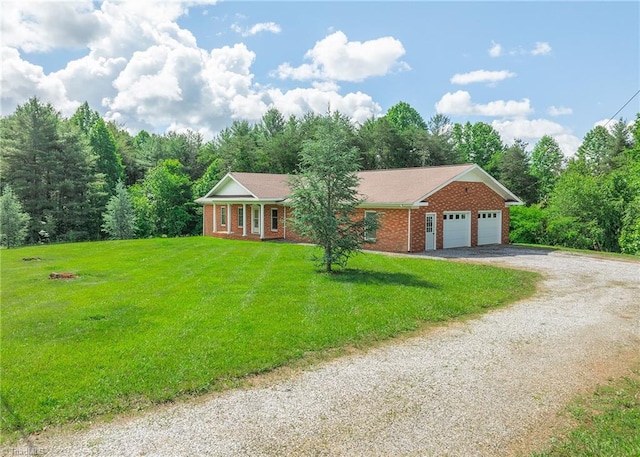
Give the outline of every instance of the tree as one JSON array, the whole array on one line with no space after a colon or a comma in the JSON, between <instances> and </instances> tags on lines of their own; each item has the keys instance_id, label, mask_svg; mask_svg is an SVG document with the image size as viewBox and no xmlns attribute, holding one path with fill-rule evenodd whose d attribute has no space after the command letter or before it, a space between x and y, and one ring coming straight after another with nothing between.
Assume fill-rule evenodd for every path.
<instances>
[{"instance_id":1,"label":"tree","mask_svg":"<svg viewBox=\"0 0 640 457\"><path fill-rule=\"evenodd\" d=\"M175 159L169 159L162 162L149 172L143 183L143 189L149 200L156 234L164 235L172 237L189 233L189 227L195 223L192 198L191 182L185 172L181 163Z\"/></svg>"},{"instance_id":2,"label":"tree","mask_svg":"<svg viewBox=\"0 0 640 457\"><path fill-rule=\"evenodd\" d=\"M498 178L499 166L501 157L504 151L504 146L499 134L491 125L482 122L478 122L474 124L468 122L463 125L458 123L454 124L452 132L452 137L456 153L466 162L475 163L481 167L496 178Z\"/></svg>"},{"instance_id":3,"label":"tree","mask_svg":"<svg viewBox=\"0 0 640 457\"><path fill-rule=\"evenodd\" d=\"M22 206L10 186L6 185L0 199L0 244L8 248L15 247L23 244L27 235L30 218L28 214L23 211Z\"/></svg>"},{"instance_id":4,"label":"tree","mask_svg":"<svg viewBox=\"0 0 640 457\"><path fill-rule=\"evenodd\" d=\"M315 136L304 142L301 157L301 173L292 177L290 182L293 213L292 224L297 233L308 239L322 249L323 254L315 259L319 265L324 267L326 272L331 272L334 265L345 267L349 258L360 250L364 241L365 220L355 220L355 212L358 205L362 200L358 193L358 150L349 146L349 132L350 126L348 120L338 114L328 114L321 118ZM371 220L371 229L375 225L375 221Z\"/></svg>"},{"instance_id":5,"label":"tree","mask_svg":"<svg viewBox=\"0 0 640 457\"><path fill-rule=\"evenodd\" d=\"M104 231L108 234L110 239L129 239L134 237L135 231L135 213L132 200L124 184L121 181L116 184L115 193L109 200L106 207L106 211L103 215L104 222L102 226Z\"/></svg>"},{"instance_id":6,"label":"tree","mask_svg":"<svg viewBox=\"0 0 640 457\"><path fill-rule=\"evenodd\" d=\"M89 141L92 149L97 158L96 165L96 170L104 175L106 190L109 195L115 194L115 189L117 182L124 180L124 168L121 157L117 153L115 140L113 134L110 132L102 118L98 118L89 131Z\"/></svg>"},{"instance_id":7,"label":"tree","mask_svg":"<svg viewBox=\"0 0 640 457\"><path fill-rule=\"evenodd\" d=\"M536 202L538 193L537 184L537 178L530 173L530 166L529 157L526 151L527 144L518 139L516 139L513 145L507 148L501 160L500 169L501 183L514 193L528 205L530 205Z\"/></svg>"},{"instance_id":8,"label":"tree","mask_svg":"<svg viewBox=\"0 0 640 457\"><path fill-rule=\"evenodd\" d=\"M612 164L615 156L615 138L607 131L605 127L598 125L588 132L585 136L581 145L576 152L576 158L579 165L583 168L586 173L593 175L599 175L609 173L613 168Z\"/></svg>"},{"instance_id":9,"label":"tree","mask_svg":"<svg viewBox=\"0 0 640 457\"><path fill-rule=\"evenodd\" d=\"M556 140L548 135L544 135L536 144L533 149L531 155L531 174L538 179L538 201L546 201L551 193L562 171L564 162L564 156Z\"/></svg>"},{"instance_id":10,"label":"tree","mask_svg":"<svg viewBox=\"0 0 640 457\"><path fill-rule=\"evenodd\" d=\"M408 103L401 101L388 110L385 116L389 121L392 124L401 132L410 128L416 128L424 130L428 127L421 115L412 107Z\"/></svg>"}]
</instances>

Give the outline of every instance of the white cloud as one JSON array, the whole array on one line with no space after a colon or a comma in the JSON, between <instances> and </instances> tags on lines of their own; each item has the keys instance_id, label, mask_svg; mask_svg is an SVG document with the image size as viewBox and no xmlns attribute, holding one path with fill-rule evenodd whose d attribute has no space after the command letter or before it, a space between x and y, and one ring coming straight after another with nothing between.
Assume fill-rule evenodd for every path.
<instances>
[{"instance_id":1,"label":"white cloud","mask_svg":"<svg viewBox=\"0 0 640 457\"><path fill-rule=\"evenodd\" d=\"M499 57L503 54L503 50L502 45L493 41L492 40L492 44L491 48L489 48L488 52L491 57Z\"/></svg>"},{"instance_id":2,"label":"white cloud","mask_svg":"<svg viewBox=\"0 0 640 457\"><path fill-rule=\"evenodd\" d=\"M536 46L535 47L531 52L531 54L535 56L542 55L547 55L551 53L552 49L548 42L536 42Z\"/></svg>"},{"instance_id":3,"label":"white cloud","mask_svg":"<svg viewBox=\"0 0 640 457\"><path fill-rule=\"evenodd\" d=\"M1 25L4 45L20 49L26 52L41 52L60 47L82 47L97 36L104 32L103 26L97 16L91 1L71 2L3 2Z\"/></svg>"},{"instance_id":4,"label":"white cloud","mask_svg":"<svg viewBox=\"0 0 640 457\"><path fill-rule=\"evenodd\" d=\"M310 110L320 113L326 112L328 106L358 121L380 114L382 108L368 95L360 92L341 94L337 83L324 78L312 83L313 88L284 90L261 86L255 82L252 67L257 55L242 43L208 50L200 49L193 34L179 26L176 19L187 13L186 4L175 1L154 3L151 9L148 2L122 2L104 1L95 10L90 2L74 6L65 5L63 12L70 16L65 24L72 28L65 36L52 21L52 8L34 16L24 34L16 27L9 30L10 46L2 46L2 115L8 114L33 95L52 104L66 116L71 115L85 99L106 118L123 124L133 133L143 129L154 132L191 129L203 133L207 139L231 123L232 119L259 120L269 106L274 106L287 114L302 115ZM340 51L369 65L364 75L377 74L395 62L393 56L405 53L401 45L393 39L382 39L359 44L361 48L353 49L354 43L345 42ZM72 46L88 49L85 56L68 62L65 68L47 74L41 66L34 65L18 51L25 48L42 50ZM346 74L348 78L359 74L330 61L321 46L309 52L323 74ZM14 6L11 15L17 25L26 25L22 15L33 9L31 4L22 2L28 6ZM275 32L276 28L267 22L252 27L253 32L268 31ZM371 49L371 43L384 49L379 57Z\"/></svg>"},{"instance_id":5,"label":"white cloud","mask_svg":"<svg viewBox=\"0 0 640 457\"><path fill-rule=\"evenodd\" d=\"M563 107L564 106L557 107L553 105L549 107L547 111L549 115L554 116L568 115L573 114L573 110L571 108Z\"/></svg>"},{"instance_id":6,"label":"white cloud","mask_svg":"<svg viewBox=\"0 0 640 457\"><path fill-rule=\"evenodd\" d=\"M343 32L337 31L317 42L314 47L305 54L305 59L312 61L293 68L289 63L281 64L273 74L281 79L309 80L316 79L357 82L373 76L381 76L396 70L409 70L410 68L407 63L397 60L406 52L400 41L392 37L385 37L363 42L355 41L350 42Z\"/></svg>"},{"instance_id":7,"label":"white cloud","mask_svg":"<svg viewBox=\"0 0 640 457\"><path fill-rule=\"evenodd\" d=\"M525 98L520 101L515 101L511 100L507 101L499 100L490 102L486 104L474 104L468 91L458 91L454 93L447 93L434 105L438 113L450 115L470 115L500 117L520 117L525 116L533 112L529 99Z\"/></svg>"},{"instance_id":8,"label":"white cloud","mask_svg":"<svg viewBox=\"0 0 640 457\"><path fill-rule=\"evenodd\" d=\"M451 78L450 83L455 84L464 85L474 83L487 83L494 84L499 81L505 80L505 79L517 76L515 73L505 70L497 71L478 70L460 74L456 74Z\"/></svg>"},{"instance_id":9,"label":"white cloud","mask_svg":"<svg viewBox=\"0 0 640 457\"><path fill-rule=\"evenodd\" d=\"M507 143L511 143L517 138L524 140L529 142L531 146L546 134L553 137L558 143L562 151L566 157L572 156L577 150L581 143L580 139L572 134L571 130L557 123L544 119L536 119L532 120L524 119L515 119L511 120L494 120L491 124L494 129L500 134L502 139Z\"/></svg>"},{"instance_id":10,"label":"white cloud","mask_svg":"<svg viewBox=\"0 0 640 457\"><path fill-rule=\"evenodd\" d=\"M236 24L231 25L232 30L244 37L253 36L259 33L264 32L268 32L278 34L281 32L281 27L277 24L273 22L267 22L263 23L258 23L254 25L250 28L243 28Z\"/></svg>"}]
</instances>

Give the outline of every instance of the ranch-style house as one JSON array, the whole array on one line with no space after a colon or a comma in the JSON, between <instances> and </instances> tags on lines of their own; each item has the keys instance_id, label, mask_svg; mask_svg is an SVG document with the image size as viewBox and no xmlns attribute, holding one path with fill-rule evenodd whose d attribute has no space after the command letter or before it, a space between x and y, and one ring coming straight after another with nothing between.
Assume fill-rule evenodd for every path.
<instances>
[{"instance_id":1,"label":"ranch-style house","mask_svg":"<svg viewBox=\"0 0 640 457\"><path fill-rule=\"evenodd\" d=\"M356 217L364 218L376 213L379 223L379 229L365 233L365 249L393 252L415 252L447 248L509 243L509 209L511 205L522 205L521 200L476 164L365 171L357 172L360 181L358 192L367 199L359 206ZM229 172L203 197L195 201L203 205L203 235L224 238L262 240L281 239L295 241L304 241L289 227L288 220L292 210L286 200L290 192L287 174L239 173Z\"/></svg>"}]
</instances>

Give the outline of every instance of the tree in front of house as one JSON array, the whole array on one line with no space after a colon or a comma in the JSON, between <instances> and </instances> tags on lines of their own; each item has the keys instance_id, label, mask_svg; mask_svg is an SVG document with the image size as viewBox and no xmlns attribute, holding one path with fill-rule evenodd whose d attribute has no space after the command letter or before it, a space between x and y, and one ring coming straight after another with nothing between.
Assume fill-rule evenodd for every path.
<instances>
[{"instance_id":1,"label":"tree in front of house","mask_svg":"<svg viewBox=\"0 0 640 457\"><path fill-rule=\"evenodd\" d=\"M115 193L109 200L106 207L106 211L103 215L104 222L102 228L109 236L110 239L129 239L134 237L135 233L135 213L131 197L121 180L116 184Z\"/></svg>"},{"instance_id":2,"label":"tree in front of house","mask_svg":"<svg viewBox=\"0 0 640 457\"><path fill-rule=\"evenodd\" d=\"M22 206L10 186L6 185L0 199L0 245L4 246L8 248L19 246L23 244L27 235L30 218L28 214L23 211Z\"/></svg>"},{"instance_id":3,"label":"tree in front of house","mask_svg":"<svg viewBox=\"0 0 640 457\"><path fill-rule=\"evenodd\" d=\"M349 258L362 249L365 229L375 229L376 220L368 219L365 227L365 220L356 220L354 212L363 199L358 193L359 180L357 173L359 167L357 149L349 146L349 121L338 113L326 115L320 119L314 137L304 142L301 155L301 172L290 179L291 194L290 196L293 213L292 224L297 233L314 243L322 250L322 255L314 259L330 273L334 266L345 267Z\"/></svg>"}]
</instances>

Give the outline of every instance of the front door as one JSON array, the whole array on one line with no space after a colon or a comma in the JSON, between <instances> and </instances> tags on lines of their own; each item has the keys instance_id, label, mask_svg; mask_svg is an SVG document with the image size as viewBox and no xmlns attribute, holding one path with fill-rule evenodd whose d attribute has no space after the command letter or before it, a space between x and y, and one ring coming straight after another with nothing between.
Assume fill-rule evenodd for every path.
<instances>
[{"instance_id":1,"label":"front door","mask_svg":"<svg viewBox=\"0 0 640 457\"><path fill-rule=\"evenodd\" d=\"M436 213L427 213L425 223L425 250L436 250Z\"/></svg>"},{"instance_id":2,"label":"front door","mask_svg":"<svg viewBox=\"0 0 640 457\"><path fill-rule=\"evenodd\" d=\"M260 232L260 207L252 207L252 233L255 234L259 234Z\"/></svg>"}]
</instances>

